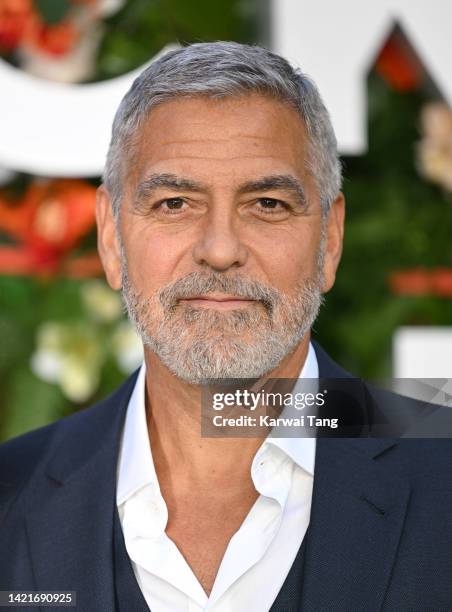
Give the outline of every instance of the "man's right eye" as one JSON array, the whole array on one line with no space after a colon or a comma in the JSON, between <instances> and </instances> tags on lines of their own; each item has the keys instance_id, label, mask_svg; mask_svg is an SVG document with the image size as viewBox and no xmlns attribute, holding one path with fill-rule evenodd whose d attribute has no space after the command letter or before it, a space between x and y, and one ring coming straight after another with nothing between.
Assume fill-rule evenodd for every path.
<instances>
[{"instance_id":1,"label":"man's right eye","mask_svg":"<svg viewBox=\"0 0 452 612\"><path fill-rule=\"evenodd\" d=\"M172 214L176 214L183 209L183 205L185 204L185 200L182 198L169 198L162 200L153 206L152 210L160 210L164 214L170 215Z\"/></svg>"}]
</instances>

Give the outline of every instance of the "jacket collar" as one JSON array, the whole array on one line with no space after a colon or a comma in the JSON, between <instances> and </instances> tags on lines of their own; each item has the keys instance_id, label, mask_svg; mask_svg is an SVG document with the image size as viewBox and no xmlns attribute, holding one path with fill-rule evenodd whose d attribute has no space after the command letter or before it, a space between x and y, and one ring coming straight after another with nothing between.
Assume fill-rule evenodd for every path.
<instances>
[{"instance_id":1,"label":"jacket collar","mask_svg":"<svg viewBox=\"0 0 452 612\"><path fill-rule=\"evenodd\" d=\"M115 610L113 560L113 524L116 493L116 464L121 428L129 399L136 377L135 373L111 396L96 406L59 422L55 438L57 446L46 468L44 477L35 482L28 501L29 507L25 520L35 585L38 590L77 590L77 606L85 612L111 612Z\"/></svg>"},{"instance_id":2,"label":"jacket collar","mask_svg":"<svg viewBox=\"0 0 452 612\"><path fill-rule=\"evenodd\" d=\"M311 516L305 561L305 572L302 590L303 609L338 609L349 610L362 609L381 610L402 531L411 491L408 483L398 476L393 463L390 468L378 459L384 451L391 452L397 445L397 440L380 438L340 438L336 439L318 438L317 444ZM350 378L350 374L333 361L318 344L314 343L318 361L320 378Z\"/></svg>"},{"instance_id":3,"label":"jacket collar","mask_svg":"<svg viewBox=\"0 0 452 612\"><path fill-rule=\"evenodd\" d=\"M138 373L138 369L110 396L98 404L59 422L58 440L56 444L56 449L49 461L46 471L47 475L60 484L64 484L80 469L88 462L96 463L95 458L117 455L121 430L125 418L128 402L134 387Z\"/></svg>"},{"instance_id":4,"label":"jacket collar","mask_svg":"<svg viewBox=\"0 0 452 612\"><path fill-rule=\"evenodd\" d=\"M353 375L336 363L316 341L312 341L315 350L319 368L319 378L326 380L330 379L353 380L360 384L366 389L365 383L359 378ZM347 438L345 443L352 446L370 458L375 458L382 453L397 444L397 439L391 438L360 438Z\"/></svg>"}]
</instances>

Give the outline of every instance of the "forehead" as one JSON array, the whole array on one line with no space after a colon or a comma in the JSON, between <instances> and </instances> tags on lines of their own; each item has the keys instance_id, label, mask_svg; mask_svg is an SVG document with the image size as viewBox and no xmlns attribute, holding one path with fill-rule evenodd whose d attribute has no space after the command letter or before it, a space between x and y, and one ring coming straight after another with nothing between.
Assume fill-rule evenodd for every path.
<instances>
[{"instance_id":1,"label":"forehead","mask_svg":"<svg viewBox=\"0 0 452 612\"><path fill-rule=\"evenodd\" d=\"M219 100L204 97L178 98L165 102L152 109L135 138L134 159L127 175L137 182L153 172L165 172L182 173L214 181L248 178L252 175L291 173L304 179L306 168L305 164L307 141L305 129L301 117L289 104L261 95L253 94Z\"/></svg>"}]
</instances>

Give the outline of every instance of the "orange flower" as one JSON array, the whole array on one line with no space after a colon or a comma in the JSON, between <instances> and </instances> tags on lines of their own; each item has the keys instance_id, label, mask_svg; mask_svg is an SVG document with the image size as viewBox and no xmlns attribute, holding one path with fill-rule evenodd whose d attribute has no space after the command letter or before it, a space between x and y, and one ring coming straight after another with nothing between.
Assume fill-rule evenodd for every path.
<instances>
[{"instance_id":1,"label":"orange flower","mask_svg":"<svg viewBox=\"0 0 452 612\"><path fill-rule=\"evenodd\" d=\"M393 293L397 295L416 296L422 296L435 295L441 297L452 297L452 269L441 267L435 269L429 270L422 268L415 268L411 270L399 271L393 272L388 279L389 284Z\"/></svg>"},{"instance_id":2,"label":"orange flower","mask_svg":"<svg viewBox=\"0 0 452 612\"><path fill-rule=\"evenodd\" d=\"M429 279L425 271L421 268L416 268L411 270L394 272L389 279L389 283L393 292L398 295L424 295L429 293L430 286Z\"/></svg>"},{"instance_id":3,"label":"orange flower","mask_svg":"<svg viewBox=\"0 0 452 612\"><path fill-rule=\"evenodd\" d=\"M12 203L0 199L0 230L8 234L19 242L19 247L3 247L0 251L0 271L8 273L31 273L41 271L54 272L59 268L67 253L79 243L82 237L94 227L95 219L95 188L83 181L70 179L60 179L58 180L32 183L21 201ZM81 261L78 270L99 271L99 265L90 258L84 265ZM72 264L76 276L77 265Z\"/></svg>"},{"instance_id":4,"label":"orange flower","mask_svg":"<svg viewBox=\"0 0 452 612\"><path fill-rule=\"evenodd\" d=\"M50 55L57 56L61 56L66 54L72 50L80 38L80 32L76 29L74 25L67 21L52 25L42 24L40 28L36 30L35 34L30 41L36 48Z\"/></svg>"},{"instance_id":5,"label":"orange flower","mask_svg":"<svg viewBox=\"0 0 452 612\"><path fill-rule=\"evenodd\" d=\"M438 295L444 297L452 297L452 269L444 268L439 268L435 270L432 279L432 284L434 292Z\"/></svg>"},{"instance_id":6,"label":"orange flower","mask_svg":"<svg viewBox=\"0 0 452 612\"><path fill-rule=\"evenodd\" d=\"M400 34L395 33L388 38L386 43L380 52L375 66L376 70L394 89L402 92L416 90L422 82L423 76L423 69L419 61Z\"/></svg>"},{"instance_id":7,"label":"orange flower","mask_svg":"<svg viewBox=\"0 0 452 612\"><path fill-rule=\"evenodd\" d=\"M9 52L15 49L36 25L38 18L34 10L31 0L0 0L0 50Z\"/></svg>"}]
</instances>

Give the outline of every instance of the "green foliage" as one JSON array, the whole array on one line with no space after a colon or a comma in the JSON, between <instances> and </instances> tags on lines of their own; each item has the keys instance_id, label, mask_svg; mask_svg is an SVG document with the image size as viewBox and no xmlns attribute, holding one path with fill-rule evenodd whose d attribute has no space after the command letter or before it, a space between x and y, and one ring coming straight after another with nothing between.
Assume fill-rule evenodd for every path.
<instances>
[{"instance_id":1,"label":"green foliage","mask_svg":"<svg viewBox=\"0 0 452 612\"><path fill-rule=\"evenodd\" d=\"M34 4L43 21L50 25L60 22L66 15L70 8L71 4L70 0L34 0Z\"/></svg>"},{"instance_id":2,"label":"green foliage","mask_svg":"<svg viewBox=\"0 0 452 612\"><path fill-rule=\"evenodd\" d=\"M95 79L109 78L131 70L145 63L166 45L172 43L188 44L194 42L220 40L235 40L241 42L251 42L257 39L257 15L258 3L247 0L225 0L188 2L184 0L129 0L119 12L105 22L105 33L98 57L98 73Z\"/></svg>"},{"instance_id":3,"label":"green foliage","mask_svg":"<svg viewBox=\"0 0 452 612\"><path fill-rule=\"evenodd\" d=\"M391 372L391 345L393 332L400 325L450 325L452 311L450 299L435 297L400 297L392 295L388 283L388 274L397 269L408 269L419 266L431 267L452 265L452 241L449 234L452 223L452 202L438 188L427 183L418 174L415 163L415 144L421 138L418 130L419 112L427 97L420 93L399 93L392 90L377 75L371 75L369 82L369 150L365 156L344 159L344 191L347 202L347 213L344 252L335 287L327 297L325 305L315 326L318 338L342 364L358 374L371 377L388 376Z\"/></svg>"},{"instance_id":4,"label":"green foliage","mask_svg":"<svg viewBox=\"0 0 452 612\"><path fill-rule=\"evenodd\" d=\"M37 334L42 323L49 321L67 324L75 329L82 324L86 330L94 324L86 314L81 297L82 281L61 278L50 280L21 277L0 276L0 336L2 340L0 347L0 385L2 392L0 398L0 440L9 438L39 426L56 420L105 396L123 381L125 377L120 371L112 356L100 371L100 382L95 395L85 402L75 404L64 397L58 386L45 382L34 375L30 367L31 357L37 346ZM99 343L105 339L105 332L99 336Z\"/></svg>"},{"instance_id":5,"label":"green foliage","mask_svg":"<svg viewBox=\"0 0 452 612\"><path fill-rule=\"evenodd\" d=\"M57 386L38 380L31 372L28 365L25 361L16 369L8 387L8 406L7 417L3 425L3 438L8 439L14 437L24 432L43 426L64 416L69 412L69 405Z\"/></svg>"}]
</instances>

